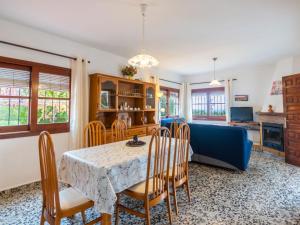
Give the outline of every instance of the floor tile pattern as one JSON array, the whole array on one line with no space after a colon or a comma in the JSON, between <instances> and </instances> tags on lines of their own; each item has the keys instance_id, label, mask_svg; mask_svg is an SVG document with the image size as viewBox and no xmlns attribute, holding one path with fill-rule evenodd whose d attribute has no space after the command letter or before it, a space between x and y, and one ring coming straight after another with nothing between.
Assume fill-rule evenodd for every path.
<instances>
[{"instance_id":1,"label":"floor tile pattern","mask_svg":"<svg viewBox=\"0 0 300 225\"><path fill-rule=\"evenodd\" d=\"M191 186L192 202L188 203L186 194L184 190L180 190L178 198L179 212L179 216L174 218L174 225L201 224L267 224L300 224L300 168L287 164L281 159L275 157L267 153L253 152L251 158L249 169L245 172L228 170L194 163L190 163L190 180ZM39 224L41 207L41 192L39 184L28 186L24 186L13 190L9 193L0 193L0 225L32 225ZM152 224L162 225L168 223L165 205L163 203L151 209L152 217ZM131 225L144 224L143 220L121 212L121 224ZM63 219L62 225L77 225L82 224L80 214L71 219ZM139 208L142 203L137 203L126 198L122 200L134 207ZM92 218L97 217L98 213L88 209L87 218Z\"/></svg>"}]
</instances>

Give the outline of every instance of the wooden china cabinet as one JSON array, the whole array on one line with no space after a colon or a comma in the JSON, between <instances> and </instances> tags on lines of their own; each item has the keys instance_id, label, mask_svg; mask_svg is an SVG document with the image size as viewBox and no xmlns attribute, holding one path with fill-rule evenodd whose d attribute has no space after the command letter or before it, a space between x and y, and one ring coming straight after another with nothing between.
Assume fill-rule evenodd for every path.
<instances>
[{"instance_id":1,"label":"wooden china cabinet","mask_svg":"<svg viewBox=\"0 0 300 225\"><path fill-rule=\"evenodd\" d=\"M149 135L152 129L158 127L155 121L156 103L156 99L155 84L135 80L131 80L123 78L101 74L90 74L90 86L89 109L89 121L100 120L104 124L107 130L106 139L108 144L111 140L111 126L114 120L118 118L125 121L128 127L127 135L129 139L135 135L142 136Z\"/></svg>"}]
</instances>

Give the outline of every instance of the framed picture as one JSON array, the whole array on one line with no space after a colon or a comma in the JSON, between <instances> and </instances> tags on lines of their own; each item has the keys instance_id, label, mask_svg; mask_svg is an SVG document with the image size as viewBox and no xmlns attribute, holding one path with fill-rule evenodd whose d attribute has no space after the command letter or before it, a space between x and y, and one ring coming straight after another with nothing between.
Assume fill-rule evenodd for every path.
<instances>
[{"instance_id":1,"label":"framed picture","mask_svg":"<svg viewBox=\"0 0 300 225\"><path fill-rule=\"evenodd\" d=\"M272 85L271 94L272 95L282 95L282 81L280 80L276 80L278 81L273 81Z\"/></svg>"},{"instance_id":2,"label":"framed picture","mask_svg":"<svg viewBox=\"0 0 300 225\"><path fill-rule=\"evenodd\" d=\"M248 95L235 95L235 101L248 101Z\"/></svg>"},{"instance_id":3,"label":"framed picture","mask_svg":"<svg viewBox=\"0 0 300 225\"><path fill-rule=\"evenodd\" d=\"M101 108L105 109L109 109L110 108L109 97L109 92L107 91L101 91Z\"/></svg>"}]
</instances>

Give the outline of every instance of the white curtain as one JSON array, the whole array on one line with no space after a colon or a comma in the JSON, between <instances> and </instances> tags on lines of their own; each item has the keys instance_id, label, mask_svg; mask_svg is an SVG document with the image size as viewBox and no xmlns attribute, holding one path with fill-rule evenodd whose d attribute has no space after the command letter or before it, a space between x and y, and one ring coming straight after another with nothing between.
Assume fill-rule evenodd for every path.
<instances>
[{"instance_id":1,"label":"white curtain","mask_svg":"<svg viewBox=\"0 0 300 225\"><path fill-rule=\"evenodd\" d=\"M179 101L179 105L180 107L179 112L179 116L182 117L180 118L185 117L185 107L186 109L184 98L185 100L186 93L185 88L186 90L186 86L184 82L183 84L180 85Z\"/></svg>"},{"instance_id":2,"label":"white curtain","mask_svg":"<svg viewBox=\"0 0 300 225\"><path fill-rule=\"evenodd\" d=\"M84 127L88 122L88 79L86 59L85 61L80 58L72 61L72 70L71 93L71 105L70 126L69 149L77 149L83 147L83 131Z\"/></svg>"},{"instance_id":3,"label":"white curtain","mask_svg":"<svg viewBox=\"0 0 300 225\"><path fill-rule=\"evenodd\" d=\"M185 97L186 101L186 118L187 122L192 122L192 88L190 84L188 83L184 84L186 85L186 99Z\"/></svg>"},{"instance_id":4,"label":"white curtain","mask_svg":"<svg viewBox=\"0 0 300 225\"><path fill-rule=\"evenodd\" d=\"M231 111L230 113L230 108L232 105L232 79L228 79L226 80L225 81L225 94L226 110L226 121L229 122L231 121L230 115Z\"/></svg>"}]
</instances>

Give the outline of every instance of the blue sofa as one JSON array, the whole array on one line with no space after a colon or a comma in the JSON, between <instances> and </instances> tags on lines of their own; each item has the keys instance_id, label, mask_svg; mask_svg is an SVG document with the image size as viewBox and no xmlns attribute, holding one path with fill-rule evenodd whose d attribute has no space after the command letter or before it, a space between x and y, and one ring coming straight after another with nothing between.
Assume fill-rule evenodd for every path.
<instances>
[{"instance_id":1,"label":"blue sofa","mask_svg":"<svg viewBox=\"0 0 300 225\"><path fill-rule=\"evenodd\" d=\"M215 125L193 124L189 124L190 128L191 136L191 146L193 150L194 154L191 160L199 162L218 166L233 169L246 170L248 166L249 160L251 155L252 145L252 141L248 140L247 130L245 128L228 126Z\"/></svg>"},{"instance_id":2,"label":"blue sofa","mask_svg":"<svg viewBox=\"0 0 300 225\"><path fill-rule=\"evenodd\" d=\"M252 142L248 139L247 130L243 128L239 127L234 127L230 126L198 124L190 123L191 141L191 146L194 153L192 157L192 161L198 162L231 169L245 170L247 169L251 153L252 146ZM172 120L168 118L168 121L161 122L161 126L170 127Z\"/></svg>"},{"instance_id":3,"label":"blue sofa","mask_svg":"<svg viewBox=\"0 0 300 225\"><path fill-rule=\"evenodd\" d=\"M179 121L179 122L186 119L182 118L163 118L165 119L161 119L160 124L162 126L167 127L169 128L171 123L175 121Z\"/></svg>"}]
</instances>

